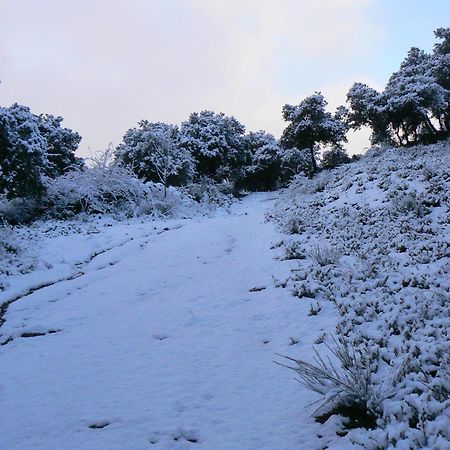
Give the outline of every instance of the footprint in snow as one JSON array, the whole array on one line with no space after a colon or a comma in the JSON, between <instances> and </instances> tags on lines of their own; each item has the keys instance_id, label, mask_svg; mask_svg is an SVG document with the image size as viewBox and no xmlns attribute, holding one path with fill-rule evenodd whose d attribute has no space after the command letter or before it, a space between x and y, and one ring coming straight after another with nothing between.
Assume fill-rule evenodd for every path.
<instances>
[{"instance_id":1,"label":"footprint in snow","mask_svg":"<svg viewBox=\"0 0 450 450\"><path fill-rule=\"evenodd\" d=\"M174 434L173 435L173 440L176 441L184 441L182 440L192 443L198 443L199 441L198 437L197 436L194 432L182 429L180 429Z\"/></svg>"},{"instance_id":2,"label":"footprint in snow","mask_svg":"<svg viewBox=\"0 0 450 450\"><path fill-rule=\"evenodd\" d=\"M161 341L166 339L170 336L163 334L155 334L157 335L152 336L156 339Z\"/></svg>"},{"instance_id":3,"label":"footprint in snow","mask_svg":"<svg viewBox=\"0 0 450 450\"><path fill-rule=\"evenodd\" d=\"M89 426L90 429L102 429L110 425L110 422L106 421L100 421L95 423L94 423L90 425Z\"/></svg>"},{"instance_id":4,"label":"footprint in snow","mask_svg":"<svg viewBox=\"0 0 450 450\"><path fill-rule=\"evenodd\" d=\"M266 289L266 287L264 286L256 286L254 287L250 289L249 288L249 292L259 292Z\"/></svg>"}]
</instances>

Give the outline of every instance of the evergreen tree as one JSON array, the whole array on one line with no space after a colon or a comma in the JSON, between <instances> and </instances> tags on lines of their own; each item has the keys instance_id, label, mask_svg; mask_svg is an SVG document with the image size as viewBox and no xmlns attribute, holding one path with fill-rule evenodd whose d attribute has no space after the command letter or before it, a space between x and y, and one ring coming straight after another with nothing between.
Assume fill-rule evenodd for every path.
<instances>
[{"instance_id":1,"label":"evergreen tree","mask_svg":"<svg viewBox=\"0 0 450 450\"><path fill-rule=\"evenodd\" d=\"M39 198L45 190L42 176L48 163L46 151L46 141L40 132L36 118L26 106L15 104L8 108L0 107L0 192L4 194L10 199L17 197L28 197Z\"/></svg>"},{"instance_id":2,"label":"evergreen tree","mask_svg":"<svg viewBox=\"0 0 450 450\"><path fill-rule=\"evenodd\" d=\"M406 57L402 62L398 71L391 76L383 92L379 93L373 89L361 83L355 83L346 97L350 107L348 122L351 128L358 129L362 126L369 126L372 130L372 143L390 142L405 146L425 142L433 142L448 136L450 131L450 29L440 28L434 33L442 42L436 44L431 55L415 47L411 48Z\"/></svg>"},{"instance_id":3,"label":"evergreen tree","mask_svg":"<svg viewBox=\"0 0 450 450\"><path fill-rule=\"evenodd\" d=\"M51 178L61 175L70 168L79 168L83 166L82 158L78 158L74 155L81 141L81 136L77 133L70 129L61 127L63 118L50 115L39 115L38 122L39 131L46 141L46 147L48 163L45 169L45 174Z\"/></svg>"},{"instance_id":4,"label":"evergreen tree","mask_svg":"<svg viewBox=\"0 0 450 450\"><path fill-rule=\"evenodd\" d=\"M326 169L332 169L340 165L345 164L351 162L351 158L347 154L343 148L339 147L334 147L323 152L321 162L321 168Z\"/></svg>"},{"instance_id":5,"label":"evergreen tree","mask_svg":"<svg viewBox=\"0 0 450 450\"><path fill-rule=\"evenodd\" d=\"M0 193L4 194L10 199L18 197L39 199L45 192L45 177L53 178L61 174L67 169L75 165L81 168L82 162L74 154L81 139L77 133L69 129L61 127L62 118L51 116L35 116L27 106L15 104L8 108L0 107Z\"/></svg>"},{"instance_id":6,"label":"evergreen tree","mask_svg":"<svg viewBox=\"0 0 450 450\"><path fill-rule=\"evenodd\" d=\"M281 156L282 150L274 136L263 131L251 132L243 138L249 160L245 168L242 183L244 187L250 190L257 190L265 191L272 190L276 188L280 179L281 173Z\"/></svg>"},{"instance_id":7,"label":"evergreen tree","mask_svg":"<svg viewBox=\"0 0 450 450\"><path fill-rule=\"evenodd\" d=\"M281 138L281 143L284 148L289 149L295 148L300 149L308 149L310 154L311 170L312 174L317 171L316 155L320 146L324 146L329 144L336 145L346 141L347 126L343 119L344 110L339 109L334 116L326 110L327 103L320 92L304 99L299 105L294 106L286 104L282 111L284 120L289 123Z\"/></svg>"},{"instance_id":8,"label":"evergreen tree","mask_svg":"<svg viewBox=\"0 0 450 450\"><path fill-rule=\"evenodd\" d=\"M350 89L347 95L347 101L350 107L348 115L348 125L353 129L357 130L364 126L369 126L372 131L371 140L372 144L386 143L391 141L388 119L386 113L386 104L385 99L381 93L363 83L355 83Z\"/></svg>"},{"instance_id":9,"label":"evergreen tree","mask_svg":"<svg viewBox=\"0 0 450 450\"><path fill-rule=\"evenodd\" d=\"M242 138L246 128L234 118L226 116L222 113L217 114L210 111L203 111L203 112L191 114L188 120L182 123L179 135L179 144L190 152L193 156L196 162L196 173L199 177L204 176L210 177L218 181L222 181L230 178L236 170L244 164L246 159L244 143Z\"/></svg>"}]
</instances>

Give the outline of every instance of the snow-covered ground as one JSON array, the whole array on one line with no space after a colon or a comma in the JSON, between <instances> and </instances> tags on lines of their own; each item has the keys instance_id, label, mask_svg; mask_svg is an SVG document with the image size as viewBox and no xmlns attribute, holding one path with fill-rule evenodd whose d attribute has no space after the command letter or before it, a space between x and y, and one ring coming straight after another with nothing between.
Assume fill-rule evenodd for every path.
<instances>
[{"instance_id":1,"label":"snow-covered ground","mask_svg":"<svg viewBox=\"0 0 450 450\"><path fill-rule=\"evenodd\" d=\"M271 216L287 234L284 240L285 251L299 262L285 287L300 299L308 299L321 303L330 301L336 305L341 317L336 330L337 336L353 357L345 360L338 379L344 380L347 375L352 382L349 386L331 382L321 375L326 400L325 410L343 406L357 407L359 419L366 413L370 420L370 429L342 430L349 442L358 443L365 449L419 449L450 450L450 146L448 141L439 144L405 149L391 148L372 149L361 161L319 174L314 180L299 179L283 194ZM297 367L303 374L306 366L301 363ZM313 383L319 390L323 388L314 378Z\"/></svg>"},{"instance_id":2,"label":"snow-covered ground","mask_svg":"<svg viewBox=\"0 0 450 450\"><path fill-rule=\"evenodd\" d=\"M309 315L311 303L292 297L288 290L276 287L286 279L296 262L281 260L282 250L276 245L281 236L274 224L264 221L264 213L274 205L274 194L253 194L233 206L230 213L186 220L94 226L89 233L68 231L63 236L58 228L40 236L32 253L37 266L27 274L14 273L7 281L1 301L16 300L8 306L1 329L0 366L0 395L3 414L0 423L0 449L160 449L251 450L255 449L280 450L324 448L335 432L315 422L307 405L318 399L316 394L301 390L291 372L273 363L277 353L312 359L312 346L317 336L335 327L339 317L332 303L324 302L320 315ZM30 289L50 284L27 295ZM333 448L348 448L337 443Z\"/></svg>"},{"instance_id":3,"label":"snow-covered ground","mask_svg":"<svg viewBox=\"0 0 450 450\"><path fill-rule=\"evenodd\" d=\"M0 305L0 398L3 412L0 427L0 449L174 449L243 450L450 449L450 165L449 143L409 149L374 149L360 161L320 174L312 180L299 177L284 193L253 194L210 217L157 221L138 218L122 222L102 218L81 222L49 222L6 232L4 239L16 253L3 250L0 268ZM323 376L309 381L326 395L322 397L294 381L295 373L272 362L287 363L304 374L305 363L295 364L296 359L318 365L314 347L327 366L334 335L351 352L343 367L330 355L341 377L356 375L345 389ZM326 423L320 424L312 417L314 413ZM350 405L353 411L338 408Z\"/></svg>"}]
</instances>

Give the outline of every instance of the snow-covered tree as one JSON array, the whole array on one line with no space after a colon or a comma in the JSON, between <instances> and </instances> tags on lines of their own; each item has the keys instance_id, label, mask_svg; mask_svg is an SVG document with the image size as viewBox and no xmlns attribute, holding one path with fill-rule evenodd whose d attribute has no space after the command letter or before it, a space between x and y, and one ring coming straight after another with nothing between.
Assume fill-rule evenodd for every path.
<instances>
[{"instance_id":1,"label":"snow-covered tree","mask_svg":"<svg viewBox=\"0 0 450 450\"><path fill-rule=\"evenodd\" d=\"M245 149L242 137L245 131L245 127L234 118L226 116L222 113L217 114L211 111L201 111L203 112L191 114L188 120L181 124L179 136L179 142L181 146L191 152L196 162L196 172L199 177L204 176L211 177L218 181L221 181L229 178L234 170L240 167L245 161Z\"/></svg>"},{"instance_id":2,"label":"snow-covered tree","mask_svg":"<svg viewBox=\"0 0 450 450\"><path fill-rule=\"evenodd\" d=\"M281 158L282 150L274 136L263 131L251 132L244 137L245 146L249 160L244 169L242 184L248 189L253 190L261 190L265 191L275 189L280 179L281 171Z\"/></svg>"},{"instance_id":3,"label":"snow-covered tree","mask_svg":"<svg viewBox=\"0 0 450 450\"><path fill-rule=\"evenodd\" d=\"M161 123L152 123L144 120L139 123L137 128L129 129L126 133L121 144L116 148L116 161L130 168L137 176L147 181L160 182L166 187L170 185L179 185L188 182L193 176L193 161L190 151L178 144L178 126Z\"/></svg>"},{"instance_id":4,"label":"snow-covered tree","mask_svg":"<svg viewBox=\"0 0 450 450\"><path fill-rule=\"evenodd\" d=\"M332 169L342 164L350 163L351 159L347 154L343 148L339 147L332 147L332 148L325 150L322 155L321 164L321 168L326 169Z\"/></svg>"},{"instance_id":5,"label":"snow-covered tree","mask_svg":"<svg viewBox=\"0 0 450 450\"><path fill-rule=\"evenodd\" d=\"M435 35L441 42L436 43L434 47L431 61L432 63L431 73L439 85L446 90L445 97L445 107L436 115L439 115L439 122L441 129L446 136L450 133L450 28L440 28L435 31Z\"/></svg>"},{"instance_id":6,"label":"snow-covered tree","mask_svg":"<svg viewBox=\"0 0 450 450\"><path fill-rule=\"evenodd\" d=\"M54 177L62 173L69 167L82 164L80 160L75 157L74 153L81 139L79 135L71 130L61 127L62 118L50 116L36 116L25 106L15 104L8 108L0 107L0 193L5 194L10 199L18 197L40 198L45 191L45 177Z\"/></svg>"},{"instance_id":7,"label":"snow-covered tree","mask_svg":"<svg viewBox=\"0 0 450 450\"><path fill-rule=\"evenodd\" d=\"M350 89L347 95L347 101L349 104L348 125L353 129L357 130L364 126L370 127L372 131L371 140L372 144L376 144L390 141L389 126L385 106L385 99L381 93L363 83L355 83Z\"/></svg>"},{"instance_id":8,"label":"snow-covered tree","mask_svg":"<svg viewBox=\"0 0 450 450\"><path fill-rule=\"evenodd\" d=\"M84 164L81 159L76 157L75 154L81 140L81 136L72 130L61 126L63 118L45 114L38 117L38 124L40 133L46 139L46 144L48 164L45 171L46 175L53 178L62 174L69 169L76 167L80 167Z\"/></svg>"},{"instance_id":9,"label":"snow-covered tree","mask_svg":"<svg viewBox=\"0 0 450 450\"><path fill-rule=\"evenodd\" d=\"M450 29L438 29L435 34L442 42L435 45L433 53L429 54L415 47L411 48L397 71L390 78L383 92L379 93L373 89L361 83L355 83L348 93L347 98L350 108L348 116L348 123L352 128L357 129L365 125L372 128L372 143L389 142L405 146L425 142L432 142L447 137L450 131Z\"/></svg>"},{"instance_id":10,"label":"snow-covered tree","mask_svg":"<svg viewBox=\"0 0 450 450\"><path fill-rule=\"evenodd\" d=\"M40 197L44 191L43 177L44 169L48 164L46 149L46 141L40 132L36 118L26 106L15 104L8 108L0 107L0 193L6 194L7 198L24 197Z\"/></svg>"},{"instance_id":11,"label":"snow-covered tree","mask_svg":"<svg viewBox=\"0 0 450 450\"><path fill-rule=\"evenodd\" d=\"M317 172L316 154L321 146L330 145L338 145L346 140L347 126L342 117L343 113L343 109L338 109L335 116L326 110L327 103L322 94L319 92L306 98L298 105L285 105L282 110L284 120L289 123L281 138L281 143L284 148L290 149L294 148L301 149L308 149L310 154L311 172Z\"/></svg>"},{"instance_id":12,"label":"snow-covered tree","mask_svg":"<svg viewBox=\"0 0 450 450\"><path fill-rule=\"evenodd\" d=\"M306 148L304 149L290 148L288 149L284 149L281 154L281 175L282 181L288 181L292 179L295 175L310 173L313 165L312 156L310 150Z\"/></svg>"},{"instance_id":13,"label":"snow-covered tree","mask_svg":"<svg viewBox=\"0 0 450 450\"><path fill-rule=\"evenodd\" d=\"M438 131L433 123L433 119L439 120L439 116L446 106L446 90L438 84L432 73L432 57L418 48L411 48L406 57L401 64L400 69L391 76L384 91L386 114L396 141L400 145L416 144L426 135L433 141Z\"/></svg>"}]
</instances>

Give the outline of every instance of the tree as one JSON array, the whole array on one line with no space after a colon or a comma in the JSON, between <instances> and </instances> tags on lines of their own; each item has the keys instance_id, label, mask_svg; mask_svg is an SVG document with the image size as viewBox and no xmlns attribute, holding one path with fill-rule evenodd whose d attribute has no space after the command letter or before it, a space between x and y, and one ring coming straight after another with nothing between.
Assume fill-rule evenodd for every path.
<instances>
[{"instance_id":1,"label":"tree","mask_svg":"<svg viewBox=\"0 0 450 450\"><path fill-rule=\"evenodd\" d=\"M75 152L77 149L81 140L81 136L77 133L70 129L61 127L63 118L45 114L38 117L38 123L39 131L46 141L47 156L48 164L45 171L46 175L52 178L61 175L69 169L83 167L82 159L75 156Z\"/></svg>"},{"instance_id":2,"label":"tree","mask_svg":"<svg viewBox=\"0 0 450 450\"><path fill-rule=\"evenodd\" d=\"M321 162L321 168L326 169L332 169L342 164L350 163L351 159L347 154L343 148L338 147L334 147L323 152Z\"/></svg>"},{"instance_id":3,"label":"tree","mask_svg":"<svg viewBox=\"0 0 450 450\"><path fill-rule=\"evenodd\" d=\"M259 190L266 191L275 189L280 179L281 171L281 149L277 141L274 136L263 131L251 132L244 137L244 143L249 160L244 169L243 178L241 182L244 187L250 190Z\"/></svg>"},{"instance_id":4,"label":"tree","mask_svg":"<svg viewBox=\"0 0 450 450\"><path fill-rule=\"evenodd\" d=\"M281 156L281 177L282 181L287 182L296 175L303 173L309 173L313 164L311 158L311 154L309 149L304 149L290 148L282 151Z\"/></svg>"},{"instance_id":5,"label":"tree","mask_svg":"<svg viewBox=\"0 0 450 450\"><path fill-rule=\"evenodd\" d=\"M201 111L203 112L191 114L188 120L181 124L179 136L179 145L191 152L196 162L196 174L200 177L205 176L210 177L218 181L222 181L227 179L231 176L233 171L238 169L244 163L246 158L244 144L242 137L245 131L245 127L233 117L226 116L222 113L217 114L211 111Z\"/></svg>"},{"instance_id":6,"label":"tree","mask_svg":"<svg viewBox=\"0 0 450 450\"><path fill-rule=\"evenodd\" d=\"M80 135L69 129L61 127L62 118L46 115L36 116L25 106L15 104L8 108L0 107L0 193L4 194L10 199L18 197L40 199L45 192L45 177L53 178L61 174L67 169L75 165L81 167L82 161L75 157L75 152L81 139Z\"/></svg>"},{"instance_id":7,"label":"tree","mask_svg":"<svg viewBox=\"0 0 450 450\"><path fill-rule=\"evenodd\" d=\"M318 92L302 101L299 105L292 106L287 104L282 108L283 119L289 123L281 138L281 143L284 148L289 149L295 148L300 149L308 149L310 154L311 168L311 173L317 172L316 154L320 146L324 146L329 144L336 145L346 141L347 126L343 119L344 110L340 107L334 116L326 110L327 103L322 94Z\"/></svg>"},{"instance_id":8,"label":"tree","mask_svg":"<svg viewBox=\"0 0 450 450\"><path fill-rule=\"evenodd\" d=\"M151 123L144 120L139 123L137 128L129 129L124 136L123 141L116 149L116 158L117 162L131 168L138 177L148 181L161 182L166 189L168 185L180 185L186 183L192 178L193 170L193 161L190 152L186 149L178 145L178 126L161 123Z\"/></svg>"},{"instance_id":9,"label":"tree","mask_svg":"<svg viewBox=\"0 0 450 450\"><path fill-rule=\"evenodd\" d=\"M438 84L432 72L432 57L422 50L412 47L401 64L399 70L391 76L384 91L386 114L394 136L399 145L405 145L416 144L423 139L434 140L438 132L432 120L436 118L439 122L442 112L445 108L445 89Z\"/></svg>"},{"instance_id":10,"label":"tree","mask_svg":"<svg viewBox=\"0 0 450 450\"><path fill-rule=\"evenodd\" d=\"M357 130L364 126L369 126L372 130L371 140L372 144L391 142L388 119L386 114L385 99L381 93L363 83L355 83L350 89L347 95L347 101L350 107L347 119L347 122L350 128Z\"/></svg>"},{"instance_id":11,"label":"tree","mask_svg":"<svg viewBox=\"0 0 450 450\"><path fill-rule=\"evenodd\" d=\"M351 128L357 129L365 125L372 127L372 143L393 143L400 146L405 146L425 142L433 142L447 137L450 132L450 28L442 28L435 31L435 36L443 42L436 43L432 54L428 54L422 50L414 47L410 49L407 55L400 65L399 70L391 76L383 92L379 93L373 89L361 83L355 83L346 97L350 107L348 117L348 123Z\"/></svg>"},{"instance_id":12,"label":"tree","mask_svg":"<svg viewBox=\"0 0 450 450\"><path fill-rule=\"evenodd\" d=\"M450 132L450 28L440 28L435 31L435 35L441 42L435 44L432 56L432 67L431 72L439 86L445 89L445 106L435 115L439 115L439 121L441 129L448 135Z\"/></svg>"}]
</instances>

